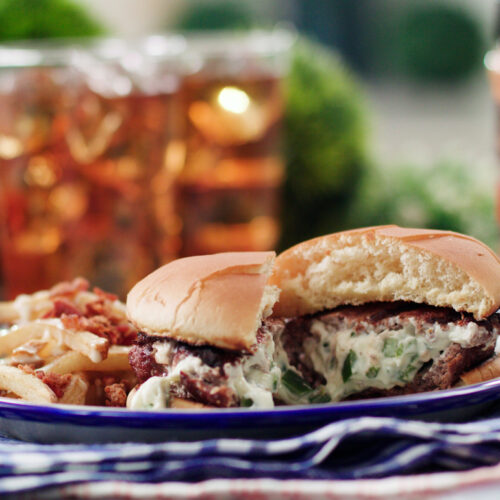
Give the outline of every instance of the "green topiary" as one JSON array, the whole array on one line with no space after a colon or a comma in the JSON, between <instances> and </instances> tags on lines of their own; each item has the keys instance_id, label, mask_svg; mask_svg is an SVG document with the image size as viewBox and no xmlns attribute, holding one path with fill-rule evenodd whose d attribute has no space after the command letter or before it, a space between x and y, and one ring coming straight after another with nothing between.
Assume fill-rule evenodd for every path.
<instances>
[{"instance_id":1,"label":"green topiary","mask_svg":"<svg viewBox=\"0 0 500 500\"><path fill-rule=\"evenodd\" d=\"M419 78L427 80L455 80L465 77L480 66L485 48L484 34L478 21L467 11L462 8L438 2L437 4L414 5L408 9L400 25L399 34L395 44L399 53L401 62L408 73Z\"/></svg>"},{"instance_id":2,"label":"green topiary","mask_svg":"<svg viewBox=\"0 0 500 500\"><path fill-rule=\"evenodd\" d=\"M407 164L389 168L372 167L364 178L357 198L346 221L346 226L355 227L394 223L410 227L423 227L456 231L474 236L492 246L498 244L498 227L494 217L495 211L492 187L479 180L474 170L460 163L445 161L428 168Z\"/></svg>"},{"instance_id":3,"label":"green topiary","mask_svg":"<svg viewBox=\"0 0 500 500\"><path fill-rule=\"evenodd\" d=\"M323 232L334 231L341 226L342 217L364 172L366 163L366 117L360 92L353 79L338 57L317 45L303 40L299 42L294 50L290 72L287 82L287 95L285 117L285 149L288 173L285 187L284 228L282 245L286 246Z\"/></svg>"},{"instance_id":4,"label":"green topiary","mask_svg":"<svg viewBox=\"0 0 500 500\"><path fill-rule=\"evenodd\" d=\"M31 39L39 39L59 37L82 37L99 35L104 32L102 26L88 14L86 10L68 0L0 0L0 40L5 41Z\"/></svg>"},{"instance_id":5,"label":"green topiary","mask_svg":"<svg viewBox=\"0 0 500 500\"><path fill-rule=\"evenodd\" d=\"M220 1L213 3L202 2L198 1L183 12L177 24L178 29L186 31L219 30L229 30L248 29L253 27L255 23L254 17L252 13L245 4L231 1Z\"/></svg>"}]
</instances>

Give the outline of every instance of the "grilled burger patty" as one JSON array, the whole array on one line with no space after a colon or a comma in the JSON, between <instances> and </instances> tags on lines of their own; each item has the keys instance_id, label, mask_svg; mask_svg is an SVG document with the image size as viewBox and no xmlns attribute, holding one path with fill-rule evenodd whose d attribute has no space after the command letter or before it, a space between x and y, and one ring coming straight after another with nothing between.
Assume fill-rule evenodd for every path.
<instances>
[{"instance_id":1,"label":"grilled burger patty","mask_svg":"<svg viewBox=\"0 0 500 500\"><path fill-rule=\"evenodd\" d=\"M500 325L499 316L495 314L482 321L477 321L468 313L458 313L451 309L401 302L340 307L328 312L285 320L265 319L257 335L257 343L252 353L244 354L207 346L198 347L163 338L141 335L130 355L130 362L142 385L138 392L143 399L158 394L158 385L176 396L219 407L240 406L270 407L277 404L300 404L419 392L450 387L456 383L461 373L478 364L492 355Z\"/></svg>"}]
</instances>

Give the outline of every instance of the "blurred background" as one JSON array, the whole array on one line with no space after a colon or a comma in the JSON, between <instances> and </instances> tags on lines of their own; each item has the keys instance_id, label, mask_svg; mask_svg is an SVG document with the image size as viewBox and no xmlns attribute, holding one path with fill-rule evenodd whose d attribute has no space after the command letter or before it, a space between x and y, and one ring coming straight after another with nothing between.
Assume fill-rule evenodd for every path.
<instances>
[{"instance_id":1,"label":"blurred background","mask_svg":"<svg viewBox=\"0 0 500 500\"><path fill-rule=\"evenodd\" d=\"M1 289L5 297L34 291L81 273L108 290L121 294L156 266L180 256L231 250L279 250L304 239L347 228L386 223L453 230L473 235L498 250L496 126L496 107L483 60L486 50L494 48L500 11L497 0L314 0L239 1L203 0L0 0L0 211ZM495 89L494 67L489 73Z\"/></svg>"}]
</instances>

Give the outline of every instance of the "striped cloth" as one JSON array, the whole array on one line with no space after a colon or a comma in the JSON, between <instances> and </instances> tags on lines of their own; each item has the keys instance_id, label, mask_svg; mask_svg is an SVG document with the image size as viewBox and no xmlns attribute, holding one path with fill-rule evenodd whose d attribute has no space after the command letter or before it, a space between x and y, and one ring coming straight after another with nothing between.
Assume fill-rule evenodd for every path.
<instances>
[{"instance_id":1,"label":"striped cloth","mask_svg":"<svg viewBox=\"0 0 500 500\"><path fill-rule=\"evenodd\" d=\"M137 483L194 482L217 478L271 478L281 480L349 480L365 478L379 478L396 475L434 471L457 471L500 463L500 417L464 424L445 424L407 421L390 418L364 417L337 422L298 437L272 441L221 439L187 443L72 445L48 445L30 444L4 439L0 440L0 495L26 493L57 486L85 484L99 482L106 484L118 484L122 481Z\"/></svg>"}]
</instances>

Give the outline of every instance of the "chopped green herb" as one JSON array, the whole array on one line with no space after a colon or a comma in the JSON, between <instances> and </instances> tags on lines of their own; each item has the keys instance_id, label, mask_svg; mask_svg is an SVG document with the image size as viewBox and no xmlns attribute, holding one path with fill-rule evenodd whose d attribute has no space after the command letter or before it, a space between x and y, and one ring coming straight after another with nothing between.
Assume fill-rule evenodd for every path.
<instances>
[{"instance_id":1,"label":"chopped green herb","mask_svg":"<svg viewBox=\"0 0 500 500\"><path fill-rule=\"evenodd\" d=\"M241 406L244 407L249 407L253 405L253 400L249 398L243 398L241 401Z\"/></svg>"},{"instance_id":2,"label":"chopped green herb","mask_svg":"<svg viewBox=\"0 0 500 500\"><path fill-rule=\"evenodd\" d=\"M350 335L351 337L355 337L356 335L356 334L353 330Z\"/></svg>"},{"instance_id":3,"label":"chopped green herb","mask_svg":"<svg viewBox=\"0 0 500 500\"><path fill-rule=\"evenodd\" d=\"M409 362L412 363L418 359L419 355L415 353L416 354L413 354L410 358Z\"/></svg>"},{"instance_id":4,"label":"chopped green herb","mask_svg":"<svg viewBox=\"0 0 500 500\"><path fill-rule=\"evenodd\" d=\"M274 376L272 380L272 391L273 393L277 392L278 386L278 377L276 376Z\"/></svg>"},{"instance_id":5,"label":"chopped green herb","mask_svg":"<svg viewBox=\"0 0 500 500\"><path fill-rule=\"evenodd\" d=\"M312 391L312 387L299 375L295 371L291 370L286 370L282 377L282 383L284 387L293 394L298 396L302 396Z\"/></svg>"},{"instance_id":6,"label":"chopped green herb","mask_svg":"<svg viewBox=\"0 0 500 500\"><path fill-rule=\"evenodd\" d=\"M331 399L330 395L322 392L313 395L309 397L309 402L312 403L326 403L331 401Z\"/></svg>"},{"instance_id":7,"label":"chopped green herb","mask_svg":"<svg viewBox=\"0 0 500 500\"><path fill-rule=\"evenodd\" d=\"M403 347L401 346L396 338L386 338L384 341L383 349L383 353L385 357L393 357L400 356L403 352Z\"/></svg>"},{"instance_id":8,"label":"chopped green herb","mask_svg":"<svg viewBox=\"0 0 500 500\"><path fill-rule=\"evenodd\" d=\"M366 377L371 379L376 378L380 370L380 367L371 366L367 371L365 375L366 375Z\"/></svg>"},{"instance_id":9,"label":"chopped green herb","mask_svg":"<svg viewBox=\"0 0 500 500\"><path fill-rule=\"evenodd\" d=\"M323 342L322 346L326 349L330 347L330 343L328 342Z\"/></svg>"},{"instance_id":10,"label":"chopped green herb","mask_svg":"<svg viewBox=\"0 0 500 500\"><path fill-rule=\"evenodd\" d=\"M399 380L406 383L411 381L417 368L413 365L409 365L399 373Z\"/></svg>"},{"instance_id":11,"label":"chopped green herb","mask_svg":"<svg viewBox=\"0 0 500 500\"><path fill-rule=\"evenodd\" d=\"M345 359L342 369L342 377L344 382L346 382L351 378L352 374L352 368L354 364L356 361L357 357L356 353L352 350L351 349Z\"/></svg>"}]
</instances>

